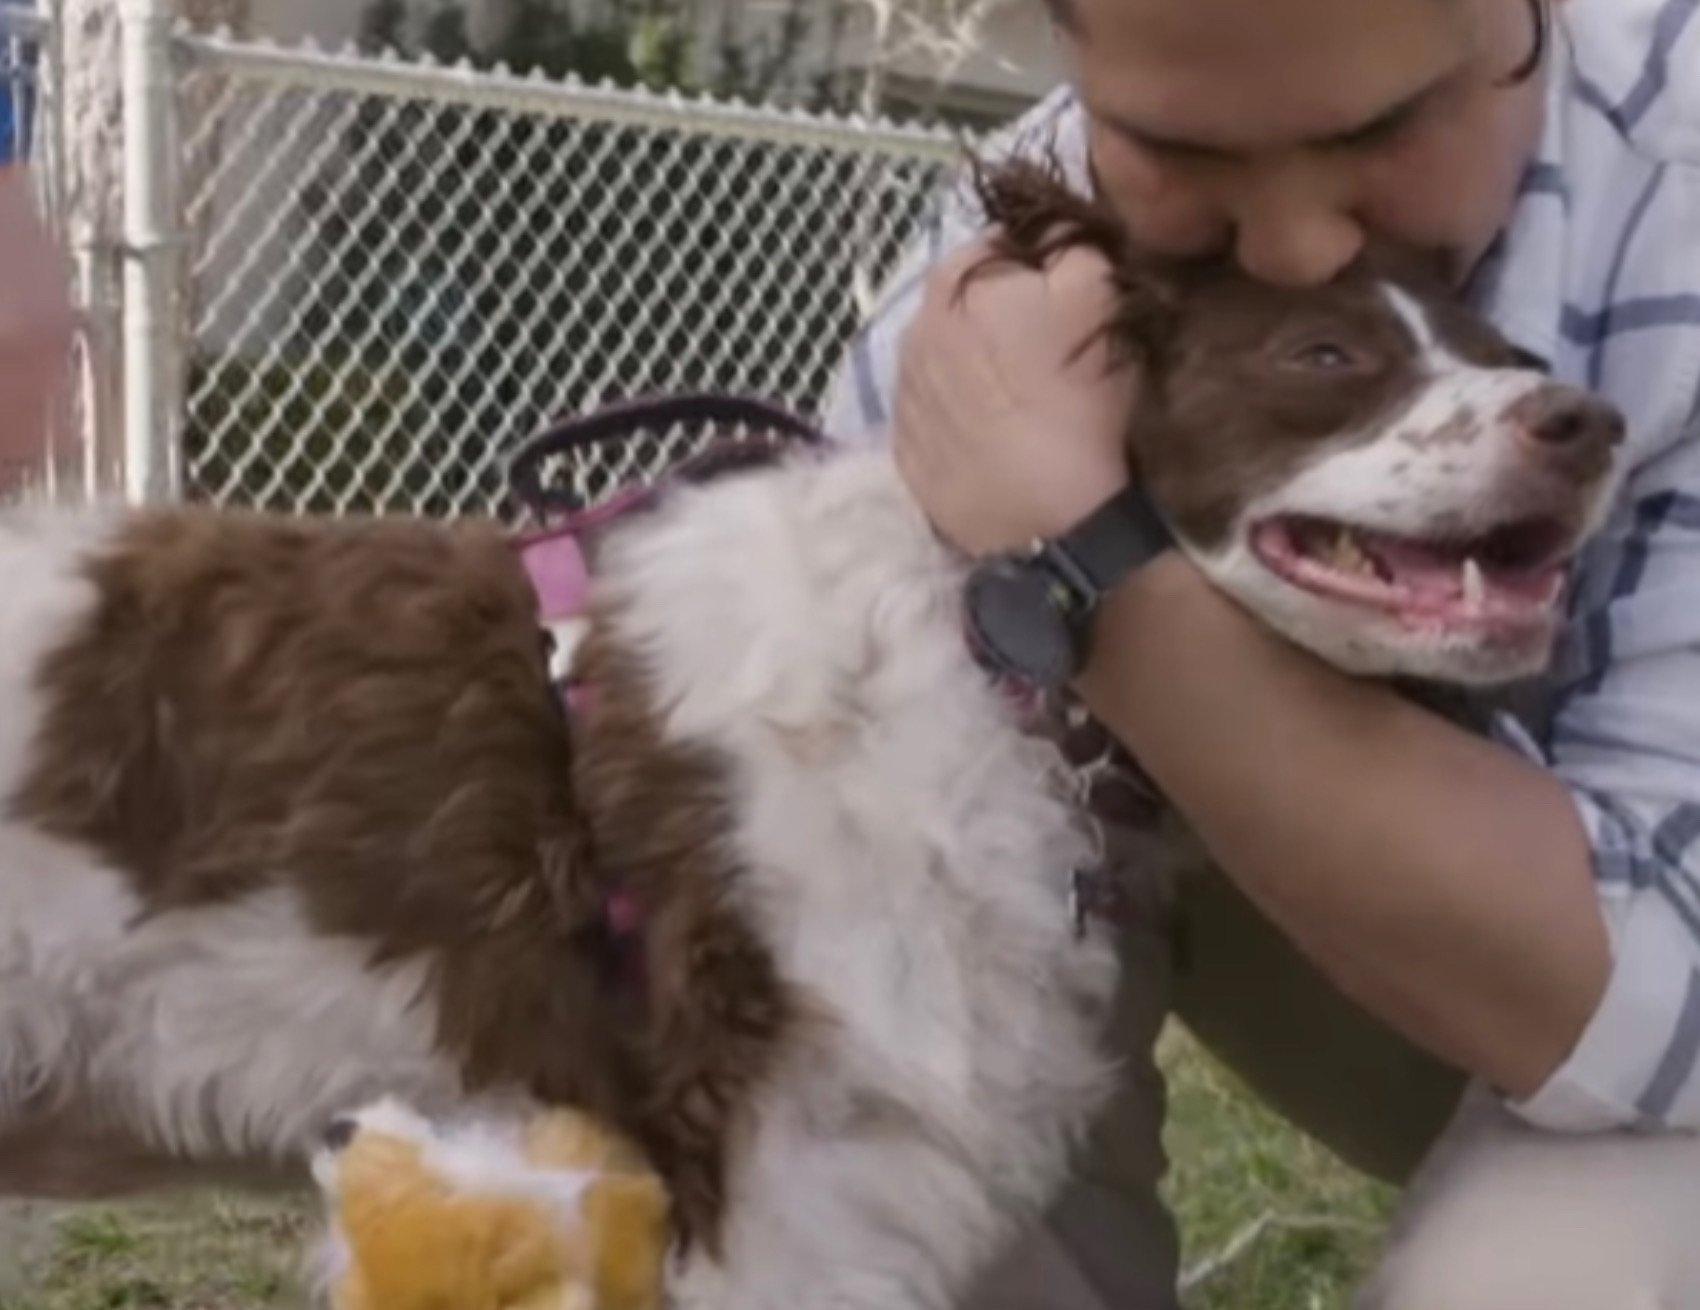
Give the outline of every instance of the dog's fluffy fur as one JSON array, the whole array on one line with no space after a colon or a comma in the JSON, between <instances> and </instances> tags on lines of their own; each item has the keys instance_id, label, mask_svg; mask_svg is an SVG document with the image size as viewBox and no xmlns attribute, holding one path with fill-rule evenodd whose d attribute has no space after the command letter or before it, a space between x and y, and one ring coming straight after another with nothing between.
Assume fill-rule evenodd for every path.
<instances>
[{"instance_id":1,"label":"dog's fluffy fur","mask_svg":"<svg viewBox=\"0 0 1700 1310\"><path fill-rule=\"evenodd\" d=\"M1001 1241L1050 1199L1112 1076L1098 1042L1117 973L1107 929L1070 918L1070 876L1095 850L1069 761L975 666L962 638L962 561L934 538L883 453L799 459L668 498L600 543L593 613L575 660L591 698L570 725L555 711L527 578L489 525L284 519L198 509L12 514L0 522L0 795L0 1182L34 1143L78 1135L199 1168L303 1162L330 1118L386 1093L432 1110L541 1100L586 1105L641 1141L671 1184L686 1241L672 1292L688 1308L791 1310L798 1304L944 1309ZM1194 559L1226 589L1291 637L1354 671L1479 684L1522 675L1543 659L1552 604L1523 596L1582 535L1605 493L1614 418L1595 402L1553 386L1458 310L1420 264L1372 257L1335 286L1305 293L1260 290L1216 266L1157 267L1126 250L1105 216L1018 167L986 187L1011 257L1037 260L1054 239L1097 243L1115 261L1126 312L1110 329L1148 368L1129 455ZM599 910L616 885L644 907L637 984L625 982ZM1441 592L1433 559L1480 553L1494 622ZM1432 606L1419 622L1404 599L1346 597L1416 569ZM1498 532L1532 523L1520 555L1488 556Z\"/></svg>"},{"instance_id":2,"label":"dog's fluffy fur","mask_svg":"<svg viewBox=\"0 0 1700 1310\"><path fill-rule=\"evenodd\" d=\"M1009 1220L1052 1188L1105 1080L1093 1037L1115 973L1103 935L1076 940L1067 910L1069 871L1090 853L1059 763L972 666L956 621L957 574L881 458L796 466L685 496L607 544L596 620L581 661L595 692L571 748L551 713L518 570L495 539L406 524L299 525L196 512L10 525L0 555L21 583L4 600L12 641L3 678L6 842L5 1113L51 1103L185 1157L305 1154L329 1117L384 1089L436 1106L485 1090L584 1100L631 1126L672 1173L702 1251L677 1288L687 1303L761 1308L823 1295L840 1304L943 1303ZM647 905L649 973L640 996L608 995L586 964L596 879L634 886ZM340 591L327 575L357 557L369 577ZM384 825L394 852L370 847L362 823ZM476 574L491 594L455 584Z\"/></svg>"}]
</instances>

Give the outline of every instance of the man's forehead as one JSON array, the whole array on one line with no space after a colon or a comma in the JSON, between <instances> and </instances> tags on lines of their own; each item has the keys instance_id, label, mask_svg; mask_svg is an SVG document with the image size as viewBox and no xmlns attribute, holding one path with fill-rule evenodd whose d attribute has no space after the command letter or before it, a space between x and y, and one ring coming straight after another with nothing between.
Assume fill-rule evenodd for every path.
<instances>
[{"instance_id":1,"label":"man's forehead","mask_svg":"<svg viewBox=\"0 0 1700 1310\"><path fill-rule=\"evenodd\" d=\"M1233 151L1326 140L1369 128L1377 120L1438 91L1462 72L1476 52L1475 0L1064 0L1082 92L1096 116L1156 141Z\"/></svg>"}]
</instances>

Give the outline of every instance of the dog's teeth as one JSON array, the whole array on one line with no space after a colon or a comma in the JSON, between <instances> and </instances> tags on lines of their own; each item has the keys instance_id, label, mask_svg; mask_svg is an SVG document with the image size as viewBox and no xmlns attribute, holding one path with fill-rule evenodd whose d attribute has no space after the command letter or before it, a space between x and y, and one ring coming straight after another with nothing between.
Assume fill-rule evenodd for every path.
<instances>
[{"instance_id":1,"label":"dog's teeth","mask_svg":"<svg viewBox=\"0 0 1700 1310\"><path fill-rule=\"evenodd\" d=\"M1471 614L1480 612L1485 600L1485 581L1479 565L1473 557L1467 557L1462 567L1462 593L1465 612Z\"/></svg>"},{"instance_id":2,"label":"dog's teeth","mask_svg":"<svg viewBox=\"0 0 1700 1310\"><path fill-rule=\"evenodd\" d=\"M1339 530L1333 545L1331 561L1335 567L1344 571L1361 573L1372 572L1373 568L1369 559L1360 546L1349 528L1342 526Z\"/></svg>"}]
</instances>

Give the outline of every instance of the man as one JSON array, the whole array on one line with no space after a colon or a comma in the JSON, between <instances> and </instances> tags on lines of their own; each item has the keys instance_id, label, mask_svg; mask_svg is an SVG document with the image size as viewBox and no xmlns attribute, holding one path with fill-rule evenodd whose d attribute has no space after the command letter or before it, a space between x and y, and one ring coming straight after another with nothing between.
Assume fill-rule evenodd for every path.
<instances>
[{"instance_id":1,"label":"man","mask_svg":"<svg viewBox=\"0 0 1700 1310\"><path fill-rule=\"evenodd\" d=\"M989 1280L979 1304L1135 1310L1174 1304L1173 1238L1155 1195L1162 1162L1149 1045L1170 1006L1280 1109L1363 1168L1401 1182L1425 1156L1368 1299L1387 1310L1565 1310L1700 1305L1700 1264L1689 1218L1700 1210L1700 952L1700 0L1056 0L1069 83L1015 125L1003 148L1057 151L1078 187L1097 187L1142 243L1179 256L1228 249L1251 276L1286 285L1327 280L1377 229L1456 253L1472 300L1561 377L1600 389L1630 420L1621 503L1588 555L1541 722L1479 739L1323 666L1253 623L1172 551L1128 570L1105 596L1075 688L1204 837L1221 875L1146 889L1124 946L1129 976L1116 1036L1133 1072L1053 1221ZM1139 378L1069 354L1108 304L1099 260L1076 252L1041 272L998 272L954 299L960 272L984 250L971 207L958 191L943 206L853 347L830 405L829 425L850 440L892 441L907 479L944 536L978 555L1057 538L1104 504L1127 482L1118 436Z\"/></svg>"}]
</instances>

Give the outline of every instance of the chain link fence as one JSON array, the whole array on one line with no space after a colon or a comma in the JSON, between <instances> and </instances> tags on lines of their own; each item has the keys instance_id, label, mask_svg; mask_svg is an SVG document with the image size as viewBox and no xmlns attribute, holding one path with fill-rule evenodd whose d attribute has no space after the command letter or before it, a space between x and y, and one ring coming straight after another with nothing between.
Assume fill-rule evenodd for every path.
<instances>
[{"instance_id":1,"label":"chain link fence","mask_svg":"<svg viewBox=\"0 0 1700 1310\"><path fill-rule=\"evenodd\" d=\"M187 323L180 489L189 498L303 511L511 512L501 485L508 452L549 418L622 396L686 388L749 392L813 413L835 373L859 314L856 286L877 285L918 227L961 146L951 135L722 103L555 83L501 74L180 35L181 199L188 235L182 312ZM651 471L687 433L670 433L576 476L585 495Z\"/></svg>"}]
</instances>

